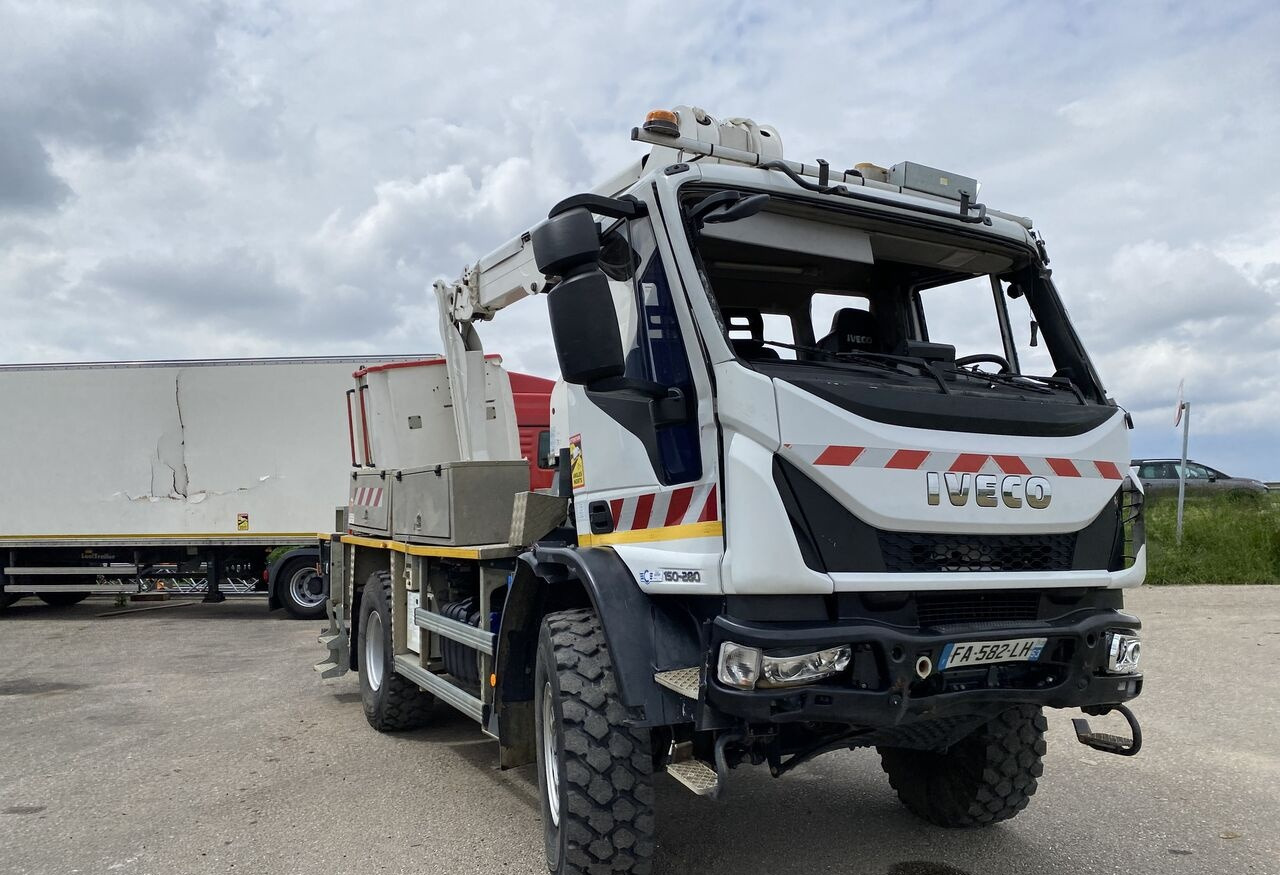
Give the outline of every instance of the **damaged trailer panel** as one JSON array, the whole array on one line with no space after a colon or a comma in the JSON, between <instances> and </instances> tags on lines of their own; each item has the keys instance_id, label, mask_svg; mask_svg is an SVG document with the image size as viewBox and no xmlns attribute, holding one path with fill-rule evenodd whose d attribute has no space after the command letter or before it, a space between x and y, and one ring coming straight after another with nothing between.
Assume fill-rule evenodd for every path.
<instances>
[{"instance_id":1,"label":"damaged trailer panel","mask_svg":"<svg viewBox=\"0 0 1280 875\"><path fill-rule=\"evenodd\" d=\"M352 371L378 363L419 360L423 357L328 357L0 366L0 395L5 399L6 427L0 431L0 450L8 461L0 504L0 556L4 563L0 604L31 593L51 603L69 603L92 591L138 591L143 577L186 579L227 574L262 581L267 555L275 547L314 542L315 533L332 527L332 509L347 502L347 482L340 472L318 477L334 454L345 454L349 439L347 413L335 388L350 382ZM269 572L270 599L298 616L323 616L323 592L315 571L315 547L288 553Z\"/></svg>"}]
</instances>

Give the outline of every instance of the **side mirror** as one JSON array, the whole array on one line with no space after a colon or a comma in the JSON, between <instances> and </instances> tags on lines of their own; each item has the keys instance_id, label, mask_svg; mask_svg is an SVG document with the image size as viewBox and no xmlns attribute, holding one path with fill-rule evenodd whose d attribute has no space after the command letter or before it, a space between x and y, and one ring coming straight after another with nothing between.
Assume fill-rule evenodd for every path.
<instances>
[{"instance_id":1,"label":"side mirror","mask_svg":"<svg viewBox=\"0 0 1280 875\"><path fill-rule=\"evenodd\" d=\"M625 360L617 326L618 322L608 279L599 268L600 240L594 219L584 206L557 214L534 228L531 237L536 265L545 275L562 277L548 294L548 309L553 339L562 378L569 384L586 385L621 376L625 370Z\"/></svg>"}]
</instances>

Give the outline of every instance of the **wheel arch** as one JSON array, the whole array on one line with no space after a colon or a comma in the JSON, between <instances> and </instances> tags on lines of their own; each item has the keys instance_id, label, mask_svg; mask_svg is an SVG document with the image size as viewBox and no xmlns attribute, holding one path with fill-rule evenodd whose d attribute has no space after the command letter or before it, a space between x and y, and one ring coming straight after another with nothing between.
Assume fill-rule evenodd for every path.
<instances>
[{"instance_id":1,"label":"wheel arch","mask_svg":"<svg viewBox=\"0 0 1280 875\"><path fill-rule=\"evenodd\" d=\"M319 546L300 546L287 551L276 558L268 571L268 610L276 610L284 607L278 595L278 586L282 576L281 572L293 561L299 559L309 559L319 564L321 558Z\"/></svg>"},{"instance_id":2,"label":"wheel arch","mask_svg":"<svg viewBox=\"0 0 1280 875\"><path fill-rule=\"evenodd\" d=\"M503 768L534 761L534 677L539 629L544 617L550 612L590 607L600 619L621 699L632 726L668 725L692 719L692 703L654 682L653 674L671 665L701 665L704 650L698 627L686 618L682 621L644 592L616 553L610 548L537 547L519 557L501 619L494 662L497 679L495 694Z\"/></svg>"}]
</instances>

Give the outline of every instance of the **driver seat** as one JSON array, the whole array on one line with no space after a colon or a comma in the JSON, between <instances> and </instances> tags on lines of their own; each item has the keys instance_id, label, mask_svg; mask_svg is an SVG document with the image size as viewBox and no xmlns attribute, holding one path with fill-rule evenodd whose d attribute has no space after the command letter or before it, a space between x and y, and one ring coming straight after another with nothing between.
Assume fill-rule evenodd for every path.
<instances>
[{"instance_id":1,"label":"driver seat","mask_svg":"<svg viewBox=\"0 0 1280 875\"><path fill-rule=\"evenodd\" d=\"M817 347L823 351L835 353L846 352L867 352L878 353L883 351L878 322L873 314L860 308L842 308L834 314L830 332L817 342Z\"/></svg>"}]
</instances>

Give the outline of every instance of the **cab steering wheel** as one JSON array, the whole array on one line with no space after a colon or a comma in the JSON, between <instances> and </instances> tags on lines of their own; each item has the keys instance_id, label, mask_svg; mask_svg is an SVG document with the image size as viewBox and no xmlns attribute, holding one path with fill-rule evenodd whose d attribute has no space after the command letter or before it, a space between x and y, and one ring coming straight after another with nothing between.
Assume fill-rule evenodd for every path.
<instances>
[{"instance_id":1,"label":"cab steering wheel","mask_svg":"<svg viewBox=\"0 0 1280 875\"><path fill-rule=\"evenodd\" d=\"M956 358L955 363L956 367L964 367L981 363L990 363L998 365L1000 369L997 373L1011 373L1012 369L1007 359L1002 356L995 354L975 354Z\"/></svg>"}]
</instances>

